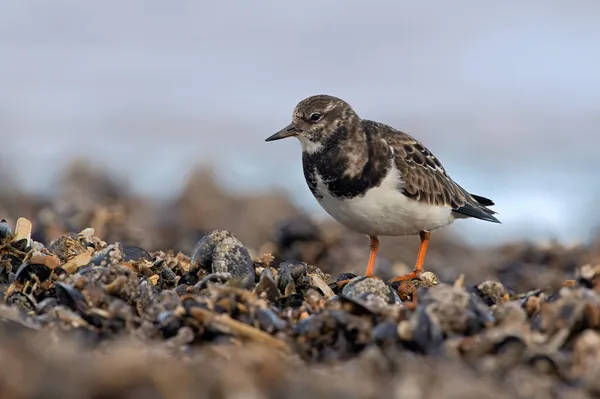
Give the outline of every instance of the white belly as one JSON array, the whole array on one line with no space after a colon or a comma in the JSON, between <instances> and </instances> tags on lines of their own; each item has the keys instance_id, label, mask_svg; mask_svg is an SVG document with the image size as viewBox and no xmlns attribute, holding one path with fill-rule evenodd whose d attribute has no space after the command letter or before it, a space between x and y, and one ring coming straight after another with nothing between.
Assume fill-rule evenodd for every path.
<instances>
[{"instance_id":1,"label":"white belly","mask_svg":"<svg viewBox=\"0 0 600 399\"><path fill-rule=\"evenodd\" d=\"M410 199L401 194L398 188L399 174L394 167L378 187L370 190L364 196L351 199L337 199L329 194L319 175L317 173L317 189L323 198L318 201L325 211L344 226L358 233L375 236L381 235L386 236L415 235L422 230L431 231L451 223L455 220L450 207L444 206L433 206Z\"/></svg>"}]
</instances>

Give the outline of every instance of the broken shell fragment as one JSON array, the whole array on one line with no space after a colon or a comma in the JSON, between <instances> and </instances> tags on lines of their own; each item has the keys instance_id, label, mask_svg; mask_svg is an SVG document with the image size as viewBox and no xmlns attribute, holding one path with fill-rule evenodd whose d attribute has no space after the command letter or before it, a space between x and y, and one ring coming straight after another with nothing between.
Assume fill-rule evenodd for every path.
<instances>
[{"instance_id":1,"label":"broken shell fragment","mask_svg":"<svg viewBox=\"0 0 600 399\"><path fill-rule=\"evenodd\" d=\"M32 225L30 221L26 219L21 217L21 218L17 219L13 240L15 242L22 241L20 240L25 240L25 247L29 247L31 239Z\"/></svg>"}]
</instances>

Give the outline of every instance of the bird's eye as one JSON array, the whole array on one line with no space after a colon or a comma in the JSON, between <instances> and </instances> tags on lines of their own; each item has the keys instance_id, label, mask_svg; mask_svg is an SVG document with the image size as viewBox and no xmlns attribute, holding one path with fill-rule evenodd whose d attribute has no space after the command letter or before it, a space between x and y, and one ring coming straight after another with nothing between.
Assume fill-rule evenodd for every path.
<instances>
[{"instance_id":1,"label":"bird's eye","mask_svg":"<svg viewBox=\"0 0 600 399\"><path fill-rule=\"evenodd\" d=\"M321 119L322 115L319 113L312 113L309 118L311 121L315 122Z\"/></svg>"}]
</instances>

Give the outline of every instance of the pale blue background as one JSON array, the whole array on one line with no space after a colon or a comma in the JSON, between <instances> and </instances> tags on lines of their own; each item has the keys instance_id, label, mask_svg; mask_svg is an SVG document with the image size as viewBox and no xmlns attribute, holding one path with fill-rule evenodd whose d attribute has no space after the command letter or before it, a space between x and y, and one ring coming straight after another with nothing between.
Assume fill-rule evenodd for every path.
<instances>
[{"instance_id":1,"label":"pale blue background","mask_svg":"<svg viewBox=\"0 0 600 399\"><path fill-rule=\"evenodd\" d=\"M497 242L520 237L556 237L566 240L588 239L600 220L600 138L600 4L597 0L553 1L404 1L313 0L295 1L160 1L2 0L0 7L0 113L1 163L23 180L25 190L49 191L58 172L76 154L125 174L136 191L165 197L177 194L191 166L200 163L214 163L224 182L234 190L257 190L276 185L290 191L295 202L323 216L303 183L298 142L265 143L263 139L289 122L293 106L303 97L318 93L335 94L349 101L362 116L391 124L420 138L440 158L453 177L467 189L494 199L504 225L498 226L475 221L460 221L454 228L471 241Z\"/></svg>"}]
</instances>

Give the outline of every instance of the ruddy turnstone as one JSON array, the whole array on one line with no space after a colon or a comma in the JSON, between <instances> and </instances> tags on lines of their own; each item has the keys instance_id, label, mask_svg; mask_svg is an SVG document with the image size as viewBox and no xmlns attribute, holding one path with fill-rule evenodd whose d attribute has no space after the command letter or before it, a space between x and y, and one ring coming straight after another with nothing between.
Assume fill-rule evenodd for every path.
<instances>
[{"instance_id":1,"label":"ruddy turnstone","mask_svg":"<svg viewBox=\"0 0 600 399\"><path fill-rule=\"evenodd\" d=\"M414 271L406 275L394 278L389 282L410 280L421 275L431 232L461 218L473 218L499 223L494 211L487 207L495 204L490 199L470 193L452 180L438 159L419 141L407 134L382 123L361 118L348 103L341 99L327 95L315 95L300 101L293 110L292 123L265 140L272 141L295 136L301 143L304 176L311 192L327 213L347 228L370 238L370 256L365 276L372 277L379 244L379 236L420 235L421 243Z\"/></svg>"}]
</instances>

